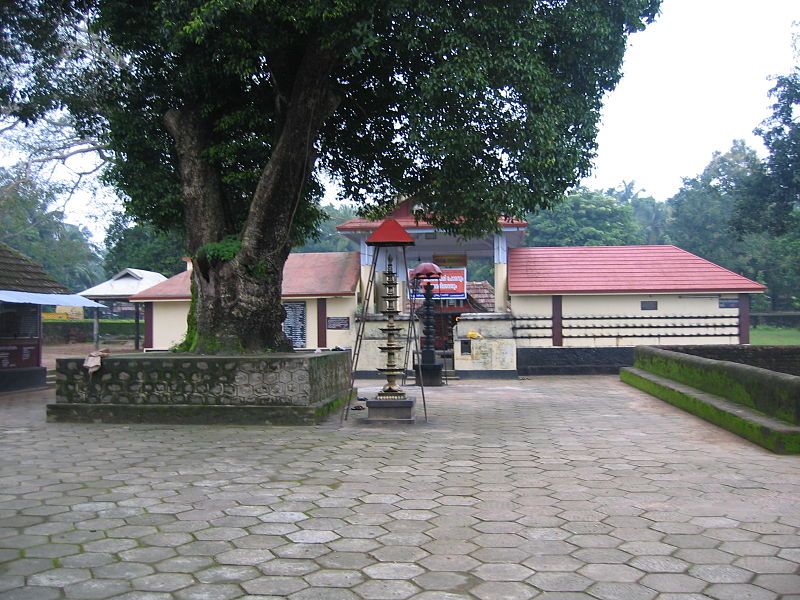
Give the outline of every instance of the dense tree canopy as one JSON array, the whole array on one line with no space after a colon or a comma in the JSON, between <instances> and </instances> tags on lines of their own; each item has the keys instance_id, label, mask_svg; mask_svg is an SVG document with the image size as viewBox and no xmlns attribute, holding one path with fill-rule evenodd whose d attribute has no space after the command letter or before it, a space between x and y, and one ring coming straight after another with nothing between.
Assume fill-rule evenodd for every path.
<instances>
[{"instance_id":1,"label":"dense tree canopy","mask_svg":"<svg viewBox=\"0 0 800 600\"><path fill-rule=\"evenodd\" d=\"M189 252L194 253L199 350L283 348L288 344L279 327L284 314L280 304L281 270L290 248L314 230L319 219L317 173L323 168L340 183L343 195L377 214L388 209L398 196L414 196L423 214L442 227L469 237L495 228L498 215L524 216L528 210L551 205L590 168L602 95L617 83L627 37L654 17L660 0L565 0L480 0L459 2L335 0L298 3L270 0L143 0L132 4L126 0L28 0L3 8L0 69L11 76L0 92L11 112L31 118L53 107L66 106L80 131L101 141L114 161L105 178L125 195L128 212L166 230L184 221Z\"/></svg>"},{"instance_id":2,"label":"dense tree canopy","mask_svg":"<svg viewBox=\"0 0 800 600\"><path fill-rule=\"evenodd\" d=\"M103 265L110 277L126 268L136 268L155 271L170 277L184 270L186 266L182 258L186 256L185 243L182 231L165 232L157 230L149 224L134 224L129 217L118 213L113 218L107 230L105 241L106 249Z\"/></svg>"},{"instance_id":3,"label":"dense tree canopy","mask_svg":"<svg viewBox=\"0 0 800 600\"><path fill-rule=\"evenodd\" d=\"M64 213L58 206L60 189L56 186L0 168L0 240L42 265L47 272L71 291L77 292L97 284L105 278L98 250L90 242L89 232L85 229L64 221Z\"/></svg>"},{"instance_id":4,"label":"dense tree canopy","mask_svg":"<svg viewBox=\"0 0 800 600\"><path fill-rule=\"evenodd\" d=\"M530 216L526 241L527 245L538 246L587 246L635 244L643 242L643 238L635 221L631 205L599 192L582 189L567 196L564 201L550 210Z\"/></svg>"}]
</instances>

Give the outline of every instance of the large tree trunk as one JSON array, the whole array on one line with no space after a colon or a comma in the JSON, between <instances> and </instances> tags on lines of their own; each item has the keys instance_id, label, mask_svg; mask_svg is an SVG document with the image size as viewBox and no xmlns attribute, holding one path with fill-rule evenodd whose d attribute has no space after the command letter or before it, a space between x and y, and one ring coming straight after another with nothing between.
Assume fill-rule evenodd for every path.
<instances>
[{"instance_id":1,"label":"large tree trunk","mask_svg":"<svg viewBox=\"0 0 800 600\"><path fill-rule=\"evenodd\" d=\"M322 121L335 109L336 101L330 90L330 73L338 57L337 53L312 42L307 49L294 78L281 130L253 197L245 226L241 234L241 246L234 256L220 256L209 249L223 240L226 233L224 223L224 200L219 175L206 159L207 137L201 121L171 110L165 117L165 123L175 141L180 168L190 251L194 254L194 275L196 287L196 351L203 353L236 352L259 352L269 350L291 350L291 345L281 329L285 313L281 303L282 272L292 244L292 223L299 203L303 201L303 189L313 169L313 146Z\"/></svg>"}]
</instances>

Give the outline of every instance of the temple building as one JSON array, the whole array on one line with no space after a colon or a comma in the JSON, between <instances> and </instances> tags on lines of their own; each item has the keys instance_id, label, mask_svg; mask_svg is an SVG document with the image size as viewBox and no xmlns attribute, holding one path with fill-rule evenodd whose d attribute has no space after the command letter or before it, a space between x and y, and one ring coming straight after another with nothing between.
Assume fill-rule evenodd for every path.
<instances>
[{"instance_id":1,"label":"temple building","mask_svg":"<svg viewBox=\"0 0 800 600\"><path fill-rule=\"evenodd\" d=\"M634 345L685 344L748 344L750 294L764 292L762 285L673 246L573 247L523 247L527 222L499 219L496 233L479 240L463 240L446 234L415 218L412 202L404 201L390 215L415 241L409 248L381 248L376 260L376 285L390 257L397 268L401 300L398 321L407 323L412 303L419 303L420 293L403 268L431 261L444 271L436 285L435 345L447 372L461 377L504 376L568 373L612 372L632 362ZM297 348L352 347L376 248L365 241L383 222L356 218L337 226L338 232L359 244L360 252L291 254L284 269L283 300L288 313L284 329ZM145 349L166 349L183 339L190 295L190 273L186 272L132 297L132 302L145 302ZM359 374L371 375L380 363L382 317L377 293L367 303L365 332L358 368ZM468 265L478 262L492 263L493 281L471 281Z\"/></svg>"}]
</instances>

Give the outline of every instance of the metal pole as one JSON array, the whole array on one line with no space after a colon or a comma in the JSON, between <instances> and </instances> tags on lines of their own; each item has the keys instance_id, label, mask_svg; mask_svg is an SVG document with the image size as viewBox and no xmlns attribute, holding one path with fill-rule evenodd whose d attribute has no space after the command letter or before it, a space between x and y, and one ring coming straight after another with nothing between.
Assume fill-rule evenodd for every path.
<instances>
[{"instance_id":1,"label":"metal pole","mask_svg":"<svg viewBox=\"0 0 800 600\"><path fill-rule=\"evenodd\" d=\"M421 368L420 366L419 375L419 384L423 405L425 422L428 422L427 408L424 384L421 374ZM410 321L409 327L413 327L413 336L416 355L420 356L419 344L419 340L416 329L413 322ZM406 251L405 247L402 248L403 254L404 267L406 270L408 274Z\"/></svg>"},{"instance_id":2,"label":"metal pole","mask_svg":"<svg viewBox=\"0 0 800 600\"><path fill-rule=\"evenodd\" d=\"M350 386L347 401L340 416L340 422L347 420L352 400L357 367L360 355L361 346L363 339L366 319L367 309L371 294L374 287L374 278L380 247L376 246L373 255L367 286L363 300L362 305L361 319L357 328L356 337L353 350L351 369Z\"/></svg>"},{"instance_id":3,"label":"metal pole","mask_svg":"<svg viewBox=\"0 0 800 600\"><path fill-rule=\"evenodd\" d=\"M93 334L93 338L95 350L99 350L99 334L100 308L95 306L94 311Z\"/></svg>"}]
</instances>

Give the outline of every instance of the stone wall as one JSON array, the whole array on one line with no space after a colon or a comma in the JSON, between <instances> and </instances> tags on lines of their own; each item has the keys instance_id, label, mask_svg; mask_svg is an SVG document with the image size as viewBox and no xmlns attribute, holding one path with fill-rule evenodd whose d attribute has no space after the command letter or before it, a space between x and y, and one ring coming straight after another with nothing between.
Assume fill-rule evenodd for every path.
<instances>
[{"instance_id":1,"label":"stone wall","mask_svg":"<svg viewBox=\"0 0 800 600\"><path fill-rule=\"evenodd\" d=\"M57 403L48 406L48 420L56 421L211 423L311 423L319 421L334 403L343 401L349 389L350 352L299 352L241 356L206 356L159 353L117 355L104 359L101 369L90 377L82 366L83 358L57 360Z\"/></svg>"},{"instance_id":2,"label":"stone wall","mask_svg":"<svg viewBox=\"0 0 800 600\"><path fill-rule=\"evenodd\" d=\"M800 425L800 377L772 371L744 364L701 357L685 353L683 346L676 351L641 345L635 349L634 367L726 399L789 423Z\"/></svg>"},{"instance_id":3,"label":"stone wall","mask_svg":"<svg viewBox=\"0 0 800 600\"><path fill-rule=\"evenodd\" d=\"M707 358L745 364L760 368L792 375L800 376L800 346L761 346L739 345L716 345L714 346L670 346L661 348Z\"/></svg>"},{"instance_id":4,"label":"stone wall","mask_svg":"<svg viewBox=\"0 0 800 600\"><path fill-rule=\"evenodd\" d=\"M565 347L535 348L524 347L517 349L517 370L521 376L593 374L617 374L621 367L633 365L634 347L587 348Z\"/></svg>"}]
</instances>

